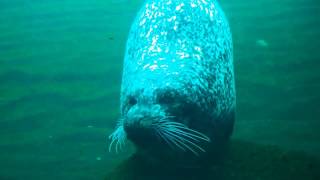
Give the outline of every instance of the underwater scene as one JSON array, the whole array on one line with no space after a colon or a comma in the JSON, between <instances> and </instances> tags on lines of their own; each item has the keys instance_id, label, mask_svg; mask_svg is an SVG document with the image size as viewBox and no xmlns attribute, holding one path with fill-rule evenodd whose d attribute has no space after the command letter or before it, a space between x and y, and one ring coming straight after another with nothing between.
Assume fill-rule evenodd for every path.
<instances>
[{"instance_id":1,"label":"underwater scene","mask_svg":"<svg viewBox=\"0 0 320 180\"><path fill-rule=\"evenodd\" d=\"M164 180L276 180L297 179L320 180L320 6L320 2L313 0L259 0L253 1L225 0L0 0L0 180ZM158 31L147 31L156 18L160 22L166 18L175 25L171 29L163 23L157 24L171 35ZM170 54L168 64L151 65L135 59L145 59L149 62L158 63L152 57L164 52ZM182 47L192 51L194 58L200 60L217 57L215 63L187 63L190 54L178 50ZM153 45L164 35L170 39L162 41L163 50ZM195 17L193 24L176 25L181 16L185 22ZM158 7L170 7L163 13L151 15ZM150 129L144 127L155 127L158 140L150 134ZM193 37L184 42L174 32L183 32L180 37ZM153 107L139 105L157 99ZM181 59L179 66L173 65L172 57ZM222 78L208 76L207 72L217 72ZM170 75L170 82L163 78L164 72ZM168 86L169 95L160 91ZM145 54L144 48L157 54ZM150 118L144 117L150 112L156 113ZM210 150L212 142L219 142ZM210 38L214 39L215 45L210 44ZM210 20L218 26L210 26ZM175 12L183 14L176 17ZM209 123L215 119L214 126ZM185 71L179 68L190 68ZM152 20L144 20L145 16Z\"/></svg>"}]
</instances>

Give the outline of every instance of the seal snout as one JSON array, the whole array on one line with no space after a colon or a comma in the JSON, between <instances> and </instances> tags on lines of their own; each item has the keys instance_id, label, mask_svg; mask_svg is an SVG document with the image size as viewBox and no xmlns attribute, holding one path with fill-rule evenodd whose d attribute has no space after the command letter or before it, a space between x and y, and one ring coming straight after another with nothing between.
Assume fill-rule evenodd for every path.
<instances>
[{"instance_id":1,"label":"seal snout","mask_svg":"<svg viewBox=\"0 0 320 180\"><path fill-rule=\"evenodd\" d=\"M146 109L139 107L133 107L128 113L124 121L124 129L127 134L127 137L131 140L135 142L143 140L147 138L153 137L152 133L153 131L152 126L155 119Z\"/></svg>"},{"instance_id":2,"label":"seal snout","mask_svg":"<svg viewBox=\"0 0 320 180\"><path fill-rule=\"evenodd\" d=\"M129 117L128 116L124 122L124 127L126 131L131 128L134 129L141 128L141 129L145 128L149 128L152 124L152 120L149 118L143 115L139 114Z\"/></svg>"}]
</instances>

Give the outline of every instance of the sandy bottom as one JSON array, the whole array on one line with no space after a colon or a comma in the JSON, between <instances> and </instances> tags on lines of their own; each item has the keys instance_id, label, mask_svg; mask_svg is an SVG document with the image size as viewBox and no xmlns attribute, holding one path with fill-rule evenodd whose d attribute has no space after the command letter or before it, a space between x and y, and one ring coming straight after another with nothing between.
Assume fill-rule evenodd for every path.
<instances>
[{"instance_id":1,"label":"sandy bottom","mask_svg":"<svg viewBox=\"0 0 320 180\"><path fill-rule=\"evenodd\" d=\"M314 158L302 153L282 150L274 146L264 146L237 140L233 140L230 144L230 148L228 153L223 161L206 169L180 169L165 167L158 167L155 165L145 163L141 157L134 155L122 163L109 174L107 176L104 180L140 180L149 179L158 180L162 179L171 180L213 180L211 179L220 180L244 180L268 180L270 179L275 180L298 179L313 180L320 179L319 167L320 163L319 159Z\"/></svg>"}]
</instances>

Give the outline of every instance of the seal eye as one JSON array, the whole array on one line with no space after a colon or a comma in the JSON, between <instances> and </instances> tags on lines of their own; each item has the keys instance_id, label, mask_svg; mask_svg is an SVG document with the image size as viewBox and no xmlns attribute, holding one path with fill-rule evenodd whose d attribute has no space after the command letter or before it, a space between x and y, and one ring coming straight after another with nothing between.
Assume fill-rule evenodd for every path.
<instances>
[{"instance_id":1,"label":"seal eye","mask_svg":"<svg viewBox=\"0 0 320 180\"><path fill-rule=\"evenodd\" d=\"M129 106L133 106L133 105L137 104L137 99L135 97L131 96L129 96L128 99L128 104Z\"/></svg>"}]
</instances>

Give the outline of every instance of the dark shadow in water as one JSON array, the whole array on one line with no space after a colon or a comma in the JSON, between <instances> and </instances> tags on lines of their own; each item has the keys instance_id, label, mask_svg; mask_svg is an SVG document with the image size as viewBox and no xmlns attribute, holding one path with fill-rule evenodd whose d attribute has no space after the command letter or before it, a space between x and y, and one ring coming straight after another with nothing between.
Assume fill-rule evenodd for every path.
<instances>
[{"instance_id":1,"label":"dark shadow in water","mask_svg":"<svg viewBox=\"0 0 320 180\"><path fill-rule=\"evenodd\" d=\"M222 162L210 166L206 168L186 168L182 169L176 168L170 168L170 160L163 160L168 162L168 166L158 166L146 163L143 159L137 155L135 155L123 162L116 168L112 172L108 174L105 180L186 180L246 180L271 180L302 179L313 180L320 179L320 160L314 158L302 153L285 151L273 146L265 146L239 141L232 141L229 151ZM208 161L212 161L209 158Z\"/></svg>"}]
</instances>

